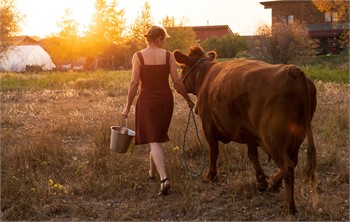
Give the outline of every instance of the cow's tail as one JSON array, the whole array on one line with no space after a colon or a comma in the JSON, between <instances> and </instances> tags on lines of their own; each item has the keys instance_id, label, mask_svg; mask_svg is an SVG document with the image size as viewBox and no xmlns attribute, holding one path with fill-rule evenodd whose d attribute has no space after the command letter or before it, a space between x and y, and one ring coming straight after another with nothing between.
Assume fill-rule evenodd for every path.
<instances>
[{"instance_id":1,"label":"cow's tail","mask_svg":"<svg viewBox=\"0 0 350 222\"><path fill-rule=\"evenodd\" d=\"M302 91L302 101L305 112L305 121L306 133L308 142L307 155L307 163L303 173L304 173L304 188L307 182L311 181L312 194L312 198L313 206L316 207L318 201L316 187L316 174L315 174L317 163L316 147L315 147L313 135L312 131L311 122L313 114L313 109L314 109L313 105L316 105L311 97L311 94L315 89L313 85L310 85L310 82L303 71L298 68L299 72L302 72L303 80L302 79L303 84Z\"/></svg>"}]
</instances>

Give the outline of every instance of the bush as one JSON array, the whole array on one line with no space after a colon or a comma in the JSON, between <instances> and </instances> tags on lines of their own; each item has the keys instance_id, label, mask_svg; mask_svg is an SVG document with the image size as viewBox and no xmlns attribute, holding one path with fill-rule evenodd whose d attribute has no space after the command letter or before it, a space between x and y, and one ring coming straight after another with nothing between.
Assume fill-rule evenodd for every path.
<instances>
[{"instance_id":1,"label":"bush","mask_svg":"<svg viewBox=\"0 0 350 222\"><path fill-rule=\"evenodd\" d=\"M190 27L183 27L179 26L181 27L166 27L167 32L170 37L171 38L166 39L165 43L164 48L170 51L178 50L183 51L188 51L189 48L194 45L197 45L196 35L192 28Z\"/></svg>"},{"instance_id":2,"label":"bush","mask_svg":"<svg viewBox=\"0 0 350 222\"><path fill-rule=\"evenodd\" d=\"M252 41L250 52L257 58L271 63L281 63L286 64L292 59L297 57L310 56L317 54L315 50L319 44L309 36L308 30L305 24L297 21L292 24L276 23L272 28L266 25L263 25L257 28L257 35Z\"/></svg>"},{"instance_id":3,"label":"bush","mask_svg":"<svg viewBox=\"0 0 350 222\"><path fill-rule=\"evenodd\" d=\"M221 38L216 37L212 37L205 40L201 45L206 51L215 50L217 53L219 58L232 58L236 57L238 53L243 51L247 49L247 44L245 38L240 36L236 33L236 34L227 35Z\"/></svg>"}]
</instances>

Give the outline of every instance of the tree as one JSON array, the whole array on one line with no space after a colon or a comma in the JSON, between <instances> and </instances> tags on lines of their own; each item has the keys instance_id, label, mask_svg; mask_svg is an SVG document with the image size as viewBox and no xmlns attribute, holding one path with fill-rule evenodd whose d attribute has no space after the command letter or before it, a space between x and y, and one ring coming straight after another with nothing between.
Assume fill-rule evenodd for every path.
<instances>
[{"instance_id":1,"label":"tree","mask_svg":"<svg viewBox=\"0 0 350 222\"><path fill-rule=\"evenodd\" d=\"M13 0L1 0L0 3L0 52L1 54L7 50L10 45L8 41L8 38L17 33L21 30L20 24L24 17L20 15L15 5Z\"/></svg>"},{"instance_id":2,"label":"tree","mask_svg":"<svg viewBox=\"0 0 350 222\"><path fill-rule=\"evenodd\" d=\"M292 24L278 23L274 24L272 28L266 25L259 26L257 30L256 36L253 40L251 47L251 51L256 58L264 60L268 62L275 63L280 63L287 64L291 59L299 57L306 56L315 55L315 50L318 45L316 41L312 39L309 35L308 30L305 24L297 21Z\"/></svg>"},{"instance_id":3,"label":"tree","mask_svg":"<svg viewBox=\"0 0 350 222\"><path fill-rule=\"evenodd\" d=\"M124 10L117 10L117 0L112 0L110 4L107 4L106 0L96 0L95 5L95 11L93 18L93 22L90 26L85 39L87 47L85 53L93 53L89 55L94 57L104 52L110 44L123 44L124 40L123 35L125 28Z\"/></svg>"},{"instance_id":4,"label":"tree","mask_svg":"<svg viewBox=\"0 0 350 222\"><path fill-rule=\"evenodd\" d=\"M147 32L150 27L154 25L154 23L153 19L151 15L151 7L150 3L146 1L142 9L141 14L138 14L137 18L135 20L134 24L131 28L130 42L129 43L135 47L138 50L145 47L145 40L144 36Z\"/></svg>"},{"instance_id":5,"label":"tree","mask_svg":"<svg viewBox=\"0 0 350 222\"><path fill-rule=\"evenodd\" d=\"M186 20L187 19L183 18L177 23L174 17L171 17L167 16L162 20L162 24L165 29L166 29L167 33L170 37L166 39L165 43L164 48L170 51L178 50L186 52L191 47L198 44L198 40L196 39L196 35L192 28L190 27L185 27Z\"/></svg>"},{"instance_id":6,"label":"tree","mask_svg":"<svg viewBox=\"0 0 350 222\"><path fill-rule=\"evenodd\" d=\"M319 11L324 12L332 13L333 12L337 12L339 21L349 21L349 0L312 0L313 3Z\"/></svg>"},{"instance_id":7,"label":"tree","mask_svg":"<svg viewBox=\"0 0 350 222\"><path fill-rule=\"evenodd\" d=\"M60 29L58 36L64 39L68 39L66 40L72 39L76 39L78 35L78 29L79 23L72 17L72 13L71 9L67 8L65 11L64 15L61 18L62 20L58 22L57 23L57 24Z\"/></svg>"},{"instance_id":8,"label":"tree","mask_svg":"<svg viewBox=\"0 0 350 222\"><path fill-rule=\"evenodd\" d=\"M339 21L344 21L349 22L349 0L312 0L313 3L319 11L324 12L326 12L332 14L333 12L337 12L338 14L338 21L334 21L334 26L335 24L336 26ZM348 47L349 45L349 31L348 26L347 24L347 29L345 29L340 38L342 43Z\"/></svg>"},{"instance_id":9,"label":"tree","mask_svg":"<svg viewBox=\"0 0 350 222\"><path fill-rule=\"evenodd\" d=\"M70 61L71 64L79 55L79 49L80 49L79 45L81 38L78 34L78 29L79 23L72 17L72 13L71 9L66 9L65 12L64 16L62 17L62 21L57 22L58 27L60 28L60 33L59 31L58 35L60 42L60 46L58 51L53 52L57 57L60 61Z\"/></svg>"},{"instance_id":10,"label":"tree","mask_svg":"<svg viewBox=\"0 0 350 222\"><path fill-rule=\"evenodd\" d=\"M237 53L241 52L247 49L247 44L245 38L240 36L236 33L233 34L227 35L226 35L220 38L216 37L211 37L205 40L201 43L201 45L206 51L215 50L217 53L219 58L231 58L236 57Z\"/></svg>"}]
</instances>

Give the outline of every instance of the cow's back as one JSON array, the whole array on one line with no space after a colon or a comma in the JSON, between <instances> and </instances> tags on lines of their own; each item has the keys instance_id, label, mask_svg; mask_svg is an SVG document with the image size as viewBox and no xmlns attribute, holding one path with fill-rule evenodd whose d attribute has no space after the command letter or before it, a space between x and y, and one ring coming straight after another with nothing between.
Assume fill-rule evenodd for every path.
<instances>
[{"instance_id":1,"label":"cow's back","mask_svg":"<svg viewBox=\"0 0 350 222\"><path fill-rule=\"evenodd\" d=\"M301 127L304 113L300 98L305 90L303 89L305 80L304 74L300 69L295 66L289 65L272 65L259 61L239 59L228 62L217 63L210 69L208 75L213 76L210 85L208 85L209 106L215 123L221 134L225 137L237 142L258 144L271 143L272 137L283 136L291 131L301 137L305 137L305 129Z\"/></svg>"}]
</instances>

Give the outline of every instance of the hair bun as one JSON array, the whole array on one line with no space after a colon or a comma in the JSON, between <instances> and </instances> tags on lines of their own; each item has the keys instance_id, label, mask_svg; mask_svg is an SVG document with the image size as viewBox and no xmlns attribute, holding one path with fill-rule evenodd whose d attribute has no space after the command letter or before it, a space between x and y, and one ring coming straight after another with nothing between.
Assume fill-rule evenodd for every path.
<instances>
[{"instance_id":1,"label":"hair bun","mask_svg":"<svg viewBox=\"0 0 350 222\"><path fill-rule=\"evenodd\" d=\"M166 33L165 29L162 28L158 26L153 26L148 29L147 34L146 34L143 36L147 38L147 41L153 41L159 37L168 37L167 33Z\"/></svg>"}]
</instances>

